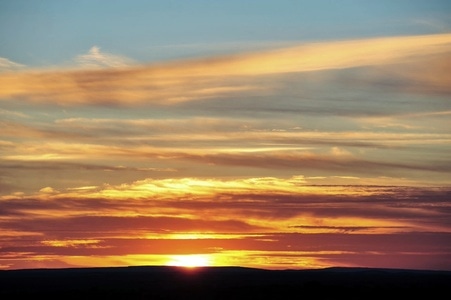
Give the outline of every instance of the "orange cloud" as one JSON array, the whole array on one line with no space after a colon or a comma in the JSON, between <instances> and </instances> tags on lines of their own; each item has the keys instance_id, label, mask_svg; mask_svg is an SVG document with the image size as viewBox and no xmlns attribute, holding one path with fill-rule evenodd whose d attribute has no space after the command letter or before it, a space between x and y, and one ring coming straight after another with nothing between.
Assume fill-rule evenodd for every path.
<instances>
[{"instance_id":1,"label":"orange cloud","mask_svg":"<svg viewBox=\"0 0 451 300\"><path fill-rule=\"evenodd\" d=\"M236 94L244 95L249 92L264 92L268 87L263 88L251 80L253 76L335 69L390 64L404 62L426 55L434 56L449 52L451 48L451 34L397 37L315 43L283 49L257 53L250 53L187 61L179 61L159 64L97 70L60 70L15 72L0 74L0 99L19 99L32 102L57 103L62 105L109 104L124 105L132 105L150 103L156 103L164 105ZM433 68L428 73L428 81L435 80ZM99 52L94 49L90 56L98 57Z\"/></svg>"},{"instance_id":2,"label":"orange cloud","mask_svg":"<svg viewBox=\"0 0 451 300\"><path fill-rule=\"evenodd\" d=\"M247 266L257 265L278 268L287 263L291 266L308 267L350 264L369 258L380 257L400 257L400 266L421 256L428 256L426 263L446 262L447 248L450 233L449 224L449 188L438 188L347 185L343 186L311 185L309 179L302 176L287 177L264 177L229 179L176 178L168 179L147 179L119 185L88 186L57 191L49 186L34 195L19 194L0 197L0 238L2 242L0 264L6 268L19 268L22 261L46 261L46 266L91 265L142 264L146 262L165 265L176 255L206 254L211 265L229 265L235 262Z\"/></svg>"}]
</instances>

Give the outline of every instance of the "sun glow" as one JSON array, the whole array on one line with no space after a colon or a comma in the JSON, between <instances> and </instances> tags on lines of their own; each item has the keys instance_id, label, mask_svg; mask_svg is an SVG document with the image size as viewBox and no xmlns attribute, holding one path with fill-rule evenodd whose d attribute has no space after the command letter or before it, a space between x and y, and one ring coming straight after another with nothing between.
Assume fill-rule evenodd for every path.
<instances>
[{"instance_id":1,"label":"sun glow","mask_svg":"<svg viewBox=\"0 0 451 300\"><path fill-rule=\"evenodd\" d=\"M209 266L210 264L210 257L207 255L202 255L197 254L193 255L177 255L171 256L171 260L166 264L169 266L175 266L191 268L198 267Z\"/></svg>"}]
</instances>

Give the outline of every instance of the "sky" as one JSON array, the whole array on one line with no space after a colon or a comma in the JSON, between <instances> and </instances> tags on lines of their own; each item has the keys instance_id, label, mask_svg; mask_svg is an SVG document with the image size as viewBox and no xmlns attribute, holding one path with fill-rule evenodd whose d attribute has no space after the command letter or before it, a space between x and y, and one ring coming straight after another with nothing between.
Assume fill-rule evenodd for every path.
<instances>
[{"instance_id":1,"label":"sky","mask_svg":"<svg viewBox=\"0 0 451 300\"><path fill-rule=\"evenodd\" d=\"M239 266L272 269L310 269L341 266L441 270L451 270L451 2L434 0L329 1L261 0L124 1L0 0L0 269L19 269L148 265L209 266Z\"/></svg>"}]
</instances>

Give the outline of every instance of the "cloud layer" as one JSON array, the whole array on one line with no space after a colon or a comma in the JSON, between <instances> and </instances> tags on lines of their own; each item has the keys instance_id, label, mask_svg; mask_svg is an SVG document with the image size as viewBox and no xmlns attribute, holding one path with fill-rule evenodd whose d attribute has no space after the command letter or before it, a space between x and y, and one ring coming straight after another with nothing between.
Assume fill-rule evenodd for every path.
<instances>
[{"instance_id":1,"label":"cloud layer","mask_svg":"<svg viewBox=\"0 0 451 300\"><path fill-rule=\"evenodd\" d=\"M7 60L0 61L8 70L0 75L0 268L157 264L169 264L184 255L205 255L213 265L238 265L276 268L301 267L350 266L451 269L449 205L451 164L450 82L451 34L440 34L312 43L282 49L150 64L142 64L93 46L87 53L75 57L78 66L31 70Z\"/></svg>"},{"instance_id":2,"label":"cloud layer","mask_svg":"<svg viewBox=\"0 0 451 300\"><path fill-rule=\"evenodd\" d=\"M240 250L242 260L247 256L252 262L252 250L268 256L275 255L275 267L279 264L277 257L288 255L295 262L297 257L307 257L318 262L328 260L350 266L367 256L384 256L409 255L404 260L412 260L427 253L430 260L422 263L436 264L449 251L450 223L448 200L451 190L442 188L425 188L362 186L329 186L307 185L303 176L289 178L251 178L239 180L205 180L193 178L167 179L160 180L148 179L117 186L89 187L59 191L47 188L34 195L10 195L2 198L1 222L3 246L1 264L16 269L15 260L60 257L60 266L70 262L72 256L86 256L105 257L107 261L123 255L144 255L148 253L163 257L179 254L210 254L221 265L220 256ZM449 269L451 261L445 260L440 268ZM338 253L354 253L353 257L347 257ZM384 266L381 261L373 266Z\"/></svg>"}]
</instances>

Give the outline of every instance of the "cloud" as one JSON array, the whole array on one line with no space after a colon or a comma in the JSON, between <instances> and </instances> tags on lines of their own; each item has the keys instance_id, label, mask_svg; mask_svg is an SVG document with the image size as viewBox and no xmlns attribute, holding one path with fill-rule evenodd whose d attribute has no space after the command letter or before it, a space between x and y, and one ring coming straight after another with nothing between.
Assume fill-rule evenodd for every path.
<instances>
[{"instance_id":1,"label":"cloud","mask_svg":"<svg viewBox=\"0 0 451 300\"><path fill-rule=\"evenodd\" d=\"M39 190L40 193L51 194L57 193L58 191L51 187L45 187Z\"/></svg>"},{"instance_id":2,"label":"cloud","mask_svg":"<svg viewBox=\"0 0 451 300\"><path fill-rule=\"evenodd\" d=\"M60 171L65 169L74 171L75 170L98 171L124 172L128 171L143 172L177 172L177 169L165 168L141 167L137 167L117 165L106 165L83 163L78 162L54 161L29 161L25 162L10 160L11 161L0 160L1 166L6 170L8 169L13 170L38 171L48 170L49 171Z\"/></svg>"},{"instance_id":3,"label":"cloud","mask_svg":"<svg viewBox=\"0 0 451 300\"><path fill-rule=\"evenodd\" d=\"M296 226L291 226L291 227L303 230L307 230L310 232L320 231L329 230L332 232L340 232L344 233L349 232L366 231L371 230L376 228L372 226L326 226L304 225L294 225ZM404 229L408 227L396 226L392 226L394 227L384 227L382 228L400 229Z\"/></svg>"},{"instance_id":4,"label":"cloud","mask_svg":"<svg viewBox=\"0 0 451 300\"><path fill-rule=\"evenodd\" d=\"M14 62L6 58L0 57L0 72L15 71L19 70L25 67L25 65Z\"/></svg>"},{"instance_id":5,"label":"cloud","mask_svg":"<svg viewBox=\"0 0 451 300\"><path fill-rule=\"evenodd\" d=\"M77 64L84 68L90 69L103 68L122 68L127 67L136 63L131 59L127 58L123 56L115 55L110 53L102 52L98 46L94 46L89 49L88 53L77 56L75 60Z\"/></svg>"},{"instance_id":6,"label":"cloud","mask_svg":"<svg viewBox=\"0 0 451 300\"><path fill-rule=\"evenodd\" d=\"M438 172L447 173L451 171L451 164L446 160L442 161L406 162L402 162L385 159L373 160L346 155L326 154L303 151L273 151L265 153L244 153L184 153L178 152L168 153L167 158L187 160L222 166L240 166L273 169L291 169L304 170L316 169L326 171L345 171L351 174L372 174L385 175L390 174L390 171L399 170L409 171L409 170ZM153 156L150 152L148 156ZM159 157L165 157L160 154Z\"/></svg>"},{"instance_id":7,"label":"cloud","mask_svg":"<svg viewBox=\"0 0 451 300\"><path fill-rule=\"evenodd\" d=\"M141 105L150 103L167 105L196 100L232 96L238 93L242 96L258 93L266 93L272 87L262 86L253 80L256 76L269 75L370 66L377 66L414 61L417 57L443 55L450 52L451 34L397 37L345 41L340 41L308 44L284 49L184 61L176 61L158 64L123 67L121 60L101 52L99 48L93 47L88 54L79 57L82 62L106 65L116 67L97 70L87 70L35 71L0 74L0 85L4 87L0 92L0 99L19 99L33 102L56 103L62 105ZM437 77L429 76L429 84L435 84ZM431 69L429 74L435 74L435 69Z\"/></svg>"},{"instance_id":8,"label":"cloud","mask_svg":"<svg viewBox=\"0 0 451 300\"><path fill-rule=\"evenodd\" d=\"M212 133L208 130L204 133L192 134L188 132L184 134L161 134L153 136L126 136L118 143L117 136L112 135L109 142L107 136L101 135L103 144L97 144L94 136L88 140L84 137L73 141L74 134L65 136L67 140L50 141L45 143L32 141L19 144L5 144L2 163L7 167L8 161L37 162L52 162L54 168L59 164L63 168L71 167L67 160L97 160L104 157L122 159L124 162L96 167L94 163L83 166L83 169L121 171L119 164L130 163L130 156L136 162L153 159L167 165L157 169L175 169L174 162L191 162L205 166L209 165L259 168L277 170L319 170L344 173L350 176L358 174L372 174L387 176L393 172L423 171L445 173L450 171L451 166L447 160L446 154L423 158L420 162L398 157L406 147L417 147L426 143L438 146L446 146L450 139L448 134L427 134L351 133L341 133L338 140L336 133L294 132L238 132ZM392 157L369 157L356 151L351 151L350 147L381 149L398 149L398 153ZM137 167L124 165L122 169L140 171ZM52 137L64 136L64 132L59 132ZM276 145L261 145L262 141L265 143L272 142ZM11 127L14 132L21 127ZM74 167L83 165L77 162ZM371 143L366 141L371 138ZM149 142L155 145L149 146Z\"/></svg>"},{"instance_id":9,"label":"cloud","mask_svg":"<svg viewBox=\"0 0 451 300\"><path fill-rule=\"evenodd\" d=\"M3 222L4 229L9 227L27 232L35 232L43 234L49 239L56 238L64 238L68 236L81 238L83 236L87 238L115 236L136 236L139 232L140 234L155 233L188 232L245 232L245 233L265 230L267 228L250 225L243 221L227 219L219 220L203 220L200 218L194 219L177 216L94 216L77 216L37 218L23 222L16 223L20 220Z\"/></svg>"},{"instance_id":10,"label":"cloud","mask_svg":"<svg viewBox=\"0 0 451 300\"><path fill-rule=\"evenodd\" d=\"M401 61L388 65L377 66L363 70L361 76L356 76L351 78L354 84L359 85L364 84L379 87L390 90L394 89L415 94L426 94L447 95L451 94L451 52L447 51L442 53L438 53L431 55L420 55L413 60L405 61Z\"/></svg>"},{"instance_id":11,"label":"cloud","mask_svg":"<svg viewBox=\"0 0 451 300\"><path fill-rule=\"evenodd\" d=\"M6 118L29 118L29 116L21 112L13 111L0 108L0 115Z\"/></svg>"},{"instance_id":12,"label":"cloud","mask_svg":"<svg viewBox=\"0 0 451 300\"><path fill-rule=\"evenodd\" d=\"M158 226L166 230L187 230L193 226L202 231L218 228L213 224L205 224L191 221L199 219L206 221L245 220L248 225L285 231L300 226L314 226L318 229L343 228L357 225L378 230L384 230L404 228L427 228L438 226L444 229L449 223L447 202L450 192L448 188L436 188L352 185L341 186L319 185L310 185L303 176L294 176L289 178L267 177L257 177L238 179L208 179L196 178L146 179L124 184L74 188L58 191L51 188L45 188L33 195L9 195L1 197L3 216L21 216L21 221L13 226L16 230L29 213L30 220L38 218L36 222L47 222L40 216L49 215L49 222L64 222L70 218L75 218L73 224L61 228L82 228L87 231L90 223L95 228L111 227L113 231L120 230L121 226L157 230ZM25 225L20 230L30 231L40 228L37 224ZM92 215L91 222L80 222L78 218ZM47 225L41 228L56 228L53 226ZM167 220L162 217L182 219ZM8 224L8 219L4 219L2 224ZM111 217L100 222L106 215ZM108 220L118 225L110 225ZM169 225L151 225L165 223Z\"/></svg>"}]
</instances>

